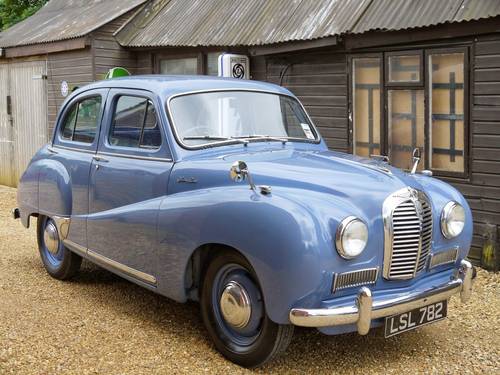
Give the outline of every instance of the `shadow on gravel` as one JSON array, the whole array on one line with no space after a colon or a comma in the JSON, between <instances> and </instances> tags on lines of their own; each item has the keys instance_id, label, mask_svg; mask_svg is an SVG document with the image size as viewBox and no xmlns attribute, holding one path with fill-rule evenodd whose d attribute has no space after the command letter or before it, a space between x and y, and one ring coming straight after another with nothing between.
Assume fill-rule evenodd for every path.
<instances>
[{"instance_id":1,"label":"shadow on gravel","mask_svg":"<svg viewBox=\"0 0 500 375\"><path fill-rule=\"evenodd\" d=\"M313 329L296 328L293 341L285 355L256 371L265 373L274 372L281 372L283 368L292 368L298 372L308 373L317 369L342 367L356 372L366 366L373 368L374 363L380 365L382 370L397 361L404 361L405 356L425 356L424 347L428 351L433 345L429 337L421 332L410 332L402 336L385 339L381 328L372 330L368 336L360 336L354 333L337 336L326 336ZM148 326L152 324L155 331L160 331L162 336L173 336L182 345L183 340L190 343L194 339L204 346L203 350L215 350L208 338L202 322L198 304L193 302L181 304L142 288L93 264L84 262L81 272L71 282L85 298L93 301L102 311L103 318L107 315L106 310L111 310L113 315L126 314Z\"/></svg>"}]
</instances>

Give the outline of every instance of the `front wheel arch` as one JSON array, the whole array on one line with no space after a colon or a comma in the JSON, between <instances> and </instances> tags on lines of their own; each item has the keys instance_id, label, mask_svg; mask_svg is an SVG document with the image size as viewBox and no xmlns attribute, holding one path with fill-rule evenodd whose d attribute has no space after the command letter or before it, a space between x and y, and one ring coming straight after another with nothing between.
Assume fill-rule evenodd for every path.
<instances>
[{"instance_id":1,"label":"front wheel arch","mask_svg":"<svg viewBox=\"0 0 500 375\"><path fill-rule=\"evenodd\" d=\"M233 252L238 254L244 258L250 265L251 263L247 257L239 250L231 246L219 243L208 243L200 246L194 250L189 259L184 273L185 277L185 288L188 298L195 301L199 301L203 279L208 266L217 254L224 252Z\"/></svg>"}]
</instances>

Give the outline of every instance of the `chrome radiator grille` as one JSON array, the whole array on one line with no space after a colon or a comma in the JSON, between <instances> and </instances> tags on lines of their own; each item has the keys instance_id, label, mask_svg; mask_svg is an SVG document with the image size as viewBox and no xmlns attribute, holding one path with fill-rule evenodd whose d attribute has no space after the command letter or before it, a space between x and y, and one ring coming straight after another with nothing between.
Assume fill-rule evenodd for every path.
<instances>
[{"instance_id":1,"label":"chrome radiator grille","mask_svg":"<svg viewBox=\"0 0 500 375\"><path fill-rule=\"evenodd\" d=\"M388 279L412 279L416 274L424 269L431 249L432 233L432 209L424 194L411 188L397 192L387 199L384 205L384 220L385 230L384 277Z\"/></svg>"}]
</instances>

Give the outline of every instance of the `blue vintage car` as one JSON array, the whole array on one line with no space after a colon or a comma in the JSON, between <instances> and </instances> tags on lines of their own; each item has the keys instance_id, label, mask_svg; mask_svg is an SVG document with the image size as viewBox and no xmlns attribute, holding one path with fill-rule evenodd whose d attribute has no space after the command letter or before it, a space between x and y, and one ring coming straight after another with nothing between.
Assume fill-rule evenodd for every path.
<instances>
[{"instance_id":1,"label":"blue vintage car","mask_svg":"<svg viewBox=\"0 0 500 375\"><path fill-rule=\"evenodd\" d=\"M150 290L180 302L195 300L200 302L203 321L216 346L228 359L247 367L259 366L284 350L291 340L294 326L314 327L329 335L355 331L364 336L371 328L384 325L387 337L446 317L448 299L458 293L465 302L471 294L473 267L465 259L471 243L472 225L471 211L463 196L454 188L421 172L417 172L418 154L412 172L392 168L384 157L367 159L329 150L298 99L285 88L261 82L203 77L141 76L98 82L79 89L66 100L59 113L52 140L36 154L21 179L18 191L18 207L12 213L27 227L36 216L39 252L47 273L58 279L68 279L76 273L83 257Z\"/></svg>"}]
</instances>

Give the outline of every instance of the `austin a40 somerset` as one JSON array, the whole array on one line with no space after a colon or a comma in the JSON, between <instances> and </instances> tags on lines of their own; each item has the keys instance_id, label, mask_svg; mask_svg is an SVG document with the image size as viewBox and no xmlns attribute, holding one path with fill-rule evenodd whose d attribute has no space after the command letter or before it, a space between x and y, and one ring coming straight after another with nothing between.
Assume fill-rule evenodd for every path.
<instances>
[{"instance_id":1,"label":"austin a40 somerset","mask_svg":"<svg viewBox=\"0 0 500 375\"><path fill-rule=\"evenodd\" d=\"M199 77L137 76L98 82L76 90L65 102L59 113L52 140L35 155L21 179L18 191L18 207L12 213L27 227L36 216L39 253L49 275L65 280L77 273L83 257L150 290L180 302L199 300L203 321L217 349L230 360L247 367L259 366L287 348L295 326L313 327L328 335L354 331L365 336L373 327L384 326L386 337L446 318L448 298L457 293L465 302L470 295L474 268L465 259L471 243L472 221L469 205L455 188L418 170L418 149L414 153L414 168L408 172L390 166L386 158L363 158L329 150L298 99L285 88L261 82Z\"/></svg>"}]
</instances>

